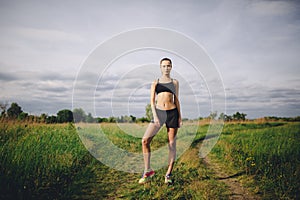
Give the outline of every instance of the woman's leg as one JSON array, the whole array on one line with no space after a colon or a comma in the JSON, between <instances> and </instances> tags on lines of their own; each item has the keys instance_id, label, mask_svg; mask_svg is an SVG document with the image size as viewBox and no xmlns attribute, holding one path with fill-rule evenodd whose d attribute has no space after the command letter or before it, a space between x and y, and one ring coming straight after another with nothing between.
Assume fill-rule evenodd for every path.
<instances>
[{"instance_id":1,"label":"woman's leg","mask_svg":"<svg viewBox=\"0 0 300 200\"><path fill-rule=\"evenodd\" d=\"M168 175L171 174L174 164L176 157L176 136L178 128L168 128L167 130L168 134L169 146L169 166L166 174Z\"/></svg>"},{"instance_id":2,"label":"woman's leg","mask_svg":"<svg viewBox=\"0 0 300 200\"><path fill-rule=\"evenodd\" d=\"M160 128L160 126L153 123L150 123L147 129L146 130L144 135L142 139L142 147L144 158L145 171L149 170L150 168L150 159L151 153L150 144L154 136L156 135Z\"/></svg>"}]
</instances>

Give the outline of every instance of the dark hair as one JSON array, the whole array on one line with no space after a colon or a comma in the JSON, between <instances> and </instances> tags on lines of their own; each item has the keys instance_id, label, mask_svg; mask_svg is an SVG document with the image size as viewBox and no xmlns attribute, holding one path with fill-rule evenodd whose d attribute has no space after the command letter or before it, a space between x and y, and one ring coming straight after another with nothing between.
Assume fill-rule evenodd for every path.
<instances>
[{"instance_id":1,"label":"dark hair","mask_svg":"<svg viewBox=\"0 0 300 200\"><path fill-rule=\"evenodd\" d=\"M163 61L169 61L171 65L172 63L172 62L170 58L164 57L166 58L162 58L160 61L160 65Z\"/></svg>"}]
</instances>

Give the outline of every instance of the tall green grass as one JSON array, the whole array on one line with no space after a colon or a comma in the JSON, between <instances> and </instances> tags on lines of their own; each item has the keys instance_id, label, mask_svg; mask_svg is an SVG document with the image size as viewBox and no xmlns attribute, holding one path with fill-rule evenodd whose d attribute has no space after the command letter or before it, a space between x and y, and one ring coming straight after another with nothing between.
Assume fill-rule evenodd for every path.
<instances>
[{"instance_id":1,"label":"tall green grass","mask_svg":"<svg viewBox=\"0 0 300 200\"><path fill-rule=\"evenodd\" d=\"M225 160L230 163L237 169L243 170L246 174L254 177L256 187L256 191L262 193L263 197L269 199L284 199L289 198L294 199L299 198L300 182L300 123L270 123L258 124L246 123L244 124L226 124L223 131L223 134L212 152L221 160Z\"/></svg>"},{"instance_id":2,"label":"tall green grass","mask_svg":"<svg viewBox=\"0 0 300 200\"><path fill-rule=\"evenodd\" d=\"M120 172L109 168L97 161L85 148L79 138L77 130L72 124L56 125L45 125L33 124L29 125L21 124L0 124L0 139L1 143L0 154L1 167L0 170L0 199L113 199L118 198L131 199L216 199L228 195L225 185L213 179L213 174L202 162L198 155L198 148L193 148L187 149L175 165L174 172L175 185L168 186L163 183L166 167L157 170L154 178L149 184L143 185L139 185L138 180L141 174ZM109 139L121 148L126 148L130 151L141 151L141 138L137 138L127 135L115 125L111 124L103 124L103 128L105 133ZM153 141L154 149L166 144L166 132L163 128ZM195 129L187 126L178 137L183 139L196 134L189 132ZM201 127L198 131L196 138L203 138L208 127ZM96 135L88 134L89 139L93 140L98 139Z\"/></svg>"},{"instance_id":3,"label":"tall green grass","mask_svg":"<svg viewBox=\"0 0 300 200\"><path fill-rule=\"evenodd\" d=\"M157 171L155 176L151 183L142 186L137 183L140 174L117 171L105 166L92 156L86 149L79 137L75 126L71 124L56 125L34 124L2 124L0 126L0 199L113 199L117 198L130 199L227 199L229 194L224 183L217 181L213 173L202 161L198 156L199 147L208 129L208 125L201 126L195 129L195 125L189 125L182 129L178 136L184 145L192 136L195 140L176 162L173 174L175 181L174 185L170 186L163 185L163 177L166 171L166 167ZM299 132L300 128L299 123L268 123L260 124L249 123L245 124L226 124L217 145L213 149L214 154L229 165L243 171L249 176L254 177L255 184L259 186L259 191L265 198L276 199L280 198L293 199L299 198L299 177L300 169L299 165L300 151ZM113 124L102 124L105 135L116 145L131 152L140 152L143 129L139 130L132 135L128 135L126 127L119 127ZM167 143L166 129L162 129L153 140L152 146L154 151ZM98 134L86 134L88 140L93 141L99 139ZM128 131L132 130L131 125L123 124L128 127ZM88 145L94 145L87 142Z\"/></svg>"},{"instance_id":4,"label":"tall green grass","mask_svg":"<svg viewBox=\"0 0 300 200\"><path fill-rule=\"evenodd\" d=\"M13 125L1 124L0 131L0 155L1 159L0 176L0 199L7 199L73 199L79 196L84 196L89 194L91 187L83 188L90 182L97 182L97 176L96 172L100 170L104 174L108 172L108 168L98 163L86 150L80 141L73 125L72 124L64 125L29 125L21 124ZM104 187L100 187L99 191L94 195L101 197L106 193L106 189L110 190L110 188Z\"/></svg>"}]
</instances>

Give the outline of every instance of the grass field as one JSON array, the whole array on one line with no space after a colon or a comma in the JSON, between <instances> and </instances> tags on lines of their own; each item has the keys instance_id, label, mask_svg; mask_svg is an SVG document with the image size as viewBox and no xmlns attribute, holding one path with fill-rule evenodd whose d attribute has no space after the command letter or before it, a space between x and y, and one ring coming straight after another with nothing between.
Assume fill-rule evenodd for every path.
<instances>
[{"instance_id":1,"label":"grass field","mask_svg":"<svg viewBox=\"0 0 300 200\"><path fill-rule=\"evenodd\" d=\"M230 194L226 185L216 179L213 170L207 167L203 159L199 158L199 147L208 129L208 125L201 125L195 133L191 133L193 124L186 126L179 138L188 138L193 137L193 141L188 150L184 151L176 162L173 174L176 182L171 186L167 186L162 181L167 167L159 169L151 182L143 186L136 184L141 174L118 171L106 166L93 157L86 149L79 137L77 129L73 124L52 125L38 124L11 124L0 124L0 158L1 162L0 171L0 199L129 199L228 199ZM265 199L299 199L300 161L300 123L292 123L266 122L264 123L245 123L225 124L222 134L217 144L209 155L214 161L224 165L226 169L233 172L243 172L240 181L252 191ZM141 139L142 129L134 135L129 135L114 124L100 124L105 134L114 144L131 152L141 152ZM163 128L153 141L153 151L166 144L167 140L165 129Z\"/></svg>"},{"instance_id":2,"label":"grass field","mask_svg":"<svg viewBox=\"0 0 300 200\"><path fill-rule=\"evenodd\" d=\"M299 198L300 182L300 123L286 123L274 122L272 123L255 124L251 123L230 124L226 124L223 130L223 132L218 143L214 148L212 152L219 160L225 160L227 164L230 164L232 168L243 171L249 177L253 177L254 181L248 186L252 186L256 192L260 192L266 198L286 199L290 198L294 199Z\"/></svg>"}]
</instances>

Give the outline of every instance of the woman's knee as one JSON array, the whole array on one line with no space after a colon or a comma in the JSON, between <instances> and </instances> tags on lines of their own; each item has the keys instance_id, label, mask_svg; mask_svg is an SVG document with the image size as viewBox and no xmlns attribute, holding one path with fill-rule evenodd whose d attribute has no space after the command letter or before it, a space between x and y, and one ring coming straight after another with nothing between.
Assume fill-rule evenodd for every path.
<instances>
[{"instance_id":1,"label":"woman's knee","mask_svg":"<svg viewBox=\"0 0 300 200\"><path fill-rule=\"evenodd\" d=\"M142 138L142 145L145 146L149 146L151 142L151 139L149 138Z\"/></svg>"}]
</instances>

